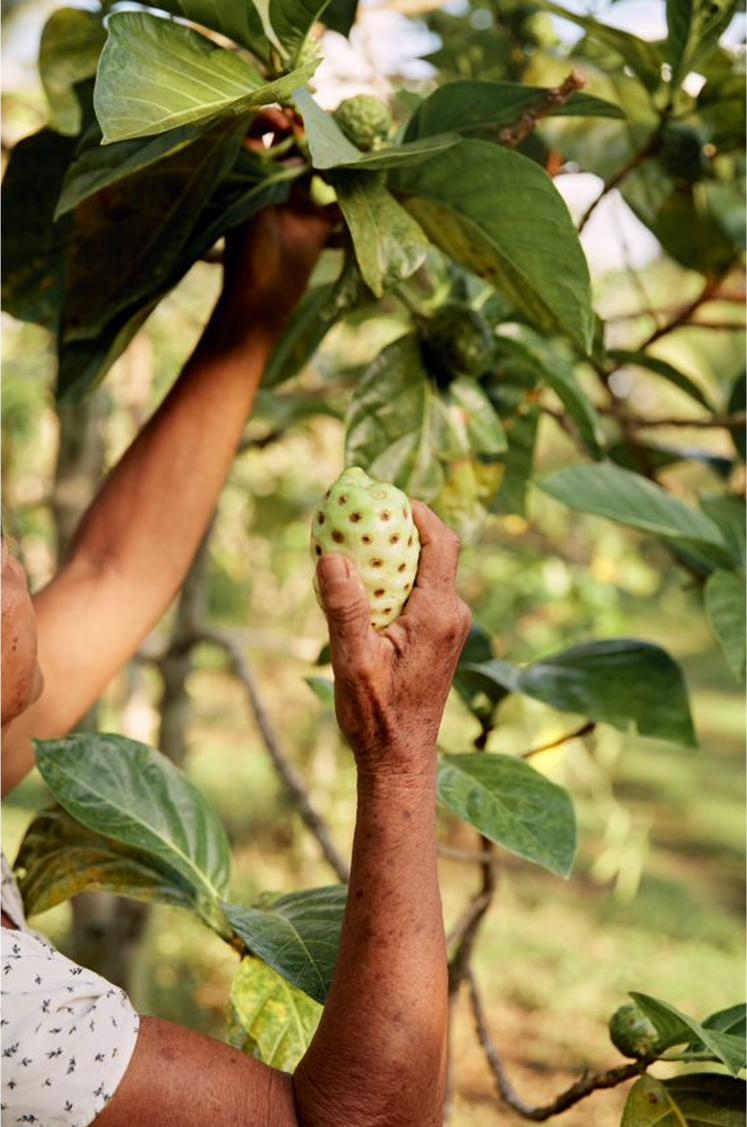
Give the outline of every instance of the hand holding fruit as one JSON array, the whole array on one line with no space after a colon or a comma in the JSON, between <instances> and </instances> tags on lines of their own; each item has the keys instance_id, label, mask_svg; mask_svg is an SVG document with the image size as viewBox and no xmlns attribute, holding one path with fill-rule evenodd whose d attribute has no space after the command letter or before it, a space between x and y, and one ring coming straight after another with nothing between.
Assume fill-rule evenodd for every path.
<instances>
[{"instance_id":1,"label":"hand holding fruit","mask_svg":"<svg viewBox=\"0 0 747 1127\"><path fill-rule=\"evenodd\" d=\"M417 576L403 613L379 631L372 626L368 591L351 557L342 554L348 546L340 544L340 554L324 552L316 564L319 597L327 618L335 680L335 699L338 722L356 757L360 772L408 777L426 776L435 769L435 743L455 668L472 622L468 608L457 595L455 585L459 548L458 538L423 504L414 500L410 507L421 545ZM413 548L403 543L405 554ZM388 519L381 529L391 527Z\"/></svg>"}]
</instances>

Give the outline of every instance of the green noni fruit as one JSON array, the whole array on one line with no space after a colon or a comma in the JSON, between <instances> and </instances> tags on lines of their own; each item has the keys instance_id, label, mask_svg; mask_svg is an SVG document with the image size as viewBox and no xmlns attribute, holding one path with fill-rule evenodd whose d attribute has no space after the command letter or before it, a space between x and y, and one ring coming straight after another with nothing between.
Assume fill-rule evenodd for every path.
<instances>
[{"instance_id":1,"label":"green noni fruit","mask_svg":"<svg viewBox=\"0 0 747 1127\"><path fill-rule=\"evenodd\" d=\"M422 332L422 341L428 363L440 380L448 381L461 375L475 377L481 375L489 366L494 352L494 338L489 326L483 317L469 306L455 302L449 302L439 307L428 321Z\"/></svg>"},{"instance_id":2,"label":"green noni fruit","mask_svg":"<svg viewBox=\"0 0 747 1127\"><path fill-rule=\"evenodd\" d=\"M355 564L368 594L372 626L381 630L401 614L415 582L420 550L420 542L409 499L405 493L391 484L371 479L361 468L354 467L344 471L324 495L314 513L311 536L311 555L315 562L325 552L343 553ZM314 590L321 605L319 589L315 574Z\"/></svg>"},{"instance_id":3,"label":"green noni fruit","mask_svg":"<svg viewBox=\"0 0 747 1127\"><path fill-rule=\"evenodd\" d=\"M657 1028L637 1003L629 1003L620 1007L609 1020L609 1031L612 1042L624 1056L632 1058L646 1057L656 1047L659 1037Z\"/></svg>"},{"instance_id":4,"label":"green noni fruit","mask_svg":"<svg viewBox=\"0 0 747 1127\"><path fill-rule=\"evenodd\" d=\"M343 100L333 114L335 121L347 138L363 151L369 151L377 147L386 140L392 125L392 119L388 107L374 95L360 94Z\"/></svg>"}]
</instances>

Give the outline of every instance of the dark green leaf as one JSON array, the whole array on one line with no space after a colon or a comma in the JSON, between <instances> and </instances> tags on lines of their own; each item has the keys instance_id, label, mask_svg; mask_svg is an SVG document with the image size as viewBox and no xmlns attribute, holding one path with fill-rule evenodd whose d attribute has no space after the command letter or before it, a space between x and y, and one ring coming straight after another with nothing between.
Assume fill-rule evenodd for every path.
<instances>
[{"instance_id":1,"label":"dark green leaf","mask_svg":"<svg viewBox=\"0 0 747 1127\"><path fill-rule=\"evenodd\" d=\"M508 82L490 82L478 80L466 80L445 83L420 104L408 123L405 135L407 141L447 132L467 133L485 130L495 130L517 124L526 111L546 104L547 88ZM553 107L551 114L569 116L599 116L624 119L625 114L617 105L589 95L575 94L569 102Z\"/></svg>"},{"instance_id":2,"label":"dark green leaf","mask_svg":"<svg viewBox=\"0 0 747 1127\"><path fill-rule=\"evenodd\" d=\"M673 543L691 547L719 564L729 566L732 561L728 547L717 525L705 514L689 506L659 486L635 473L609 463L591 465L578 465L543 477L536 483L541 490L577 511L603 516L657 535Z\"/></svg>"},{"instance_id":3,"label":"dark green leaf","mask_svg":"<svg viewBox=\"0 0 747 1127\"><path fill-rule=\"evenodd\" d=\"M716 1012L703 1021L702 1025L707 1028L747 1038L747 1005L741 1003Z\"/></svg>"},{"instance_id":4,"label":"dark green leaf","mask_svg":"<svg viewBox=\"0 0 747 1127\"><path fill-rule=\"evenodd\" d=\"M13 149L2 185L3 237L2 270L2 306L5 311L22 320L40 324L53 331L57 329L64 300L67 252L72 226L69 218L54 223L53 215L62 182L75 150L75 140L45 129L19 142Z\"/></svg>"},{"instance_id":5,"label":"dark green leaf","mask_svg":"<svg viewBox=\"0 0 747 1127\"><path fill-rule=\"evenodd\" d=\"M672 84L678 85L682 76L681 65L684 59L690 36L693 11L693 0L666 0L666 11L668 34L666 49L666 59L672 70Z\"/></svg>"},{"instance_id":6,"label":"dark green leaf","mask_svg":"<svg viewBox=\"0 0 747 1127\"><path fill-rule=\"evenodd\" d=\"M286 99L311 76L317 64L309 63L270 83L266 83L259 72L242 57L181 24L140 11L119 13L109 17L107 42L101 54L94 96L94 107L106 143L164 132L181 125L207 121L222 116L243 116L255 109Z\"/></svg>"},{"instance_id":7,"label":"dark green leaf","mask_svg":"<svg viewBox=\"0 0 747 1127\"><path fill-rule=\"evenodd\" d=\"M641 367L659 375L710 411L714 412L714 408L706 395L693 380L667 362L644 352L618 349L608 351L608 358L621 365L631 365Z\"/></svg>"},{"instance_id":8,"label":"dark green leaf","mask_svg":"<svg viewBox=\"0 0 747 1127\"><path fill-rule=\"evenodd\" d=\"M476 753L439 756L438 795L440 801L491 840L519 856L563 877L570 875L576 846L576 831L573 804L566 790L552 783L522 760L503 755Z\"/></svg>"},{"instance_id":9,"label":"dark green leaf","mask_svg":"<svg viewBox=\"0 0 747 1127\"><path fill-rule=\"evenodd\" d=\"M358 6L358 0L330 0L323 11L323 22L328 29L347 37L355 22Z\"/></svg>"},{"instance_id":10,"label":"dark green leaf","mask_svg":"<svg viewBox=\"0 0 747 1127\"><path fill-rule=\"evenodd\" d=\"M399 170L390 183L433 242L462 265L487 280L508 297L515 307L541 328L566 334L585 352L592 346L594 325L588 269L574 225L549 176L537 164L515 152L478 140L467 140L413 170ZM531 225L526 222L527 213L532 215Z\"/></svg>"},{"instance_id":11,"label":"dark green leaf","mask_svg":"<svg viewBox=\"0 0 747 1127\"><path fill-rule=\"evenodd\" d=\"M109 369L122 354L155 307L161 293L136 307L134 311L125 311L110 322L95 338L87 340L61 341L59 345L59 357L57 387L57 398L78 402L97 385Z\"/></svg>"},{"instance_id":12,"label":"dark green leaf","mask_svg":"<svg viewBox=\"0 0 747 1127\"><path fill-rule=\"evenodd\" d=\"M746 564L747 532L747 508L744 498L728 494L701 494L700 499L701 509L718 527L731 552L734 563L743 570Z\"/></svg>"},{"instance_id":13,"label":"dark green leaf","mask_svg":"<svg viewBox=\"0 0 747 1127\"><path fill-rule=\"evenodd\" d=\"M747 372L742 372L733 385L727 408L730 413L744 411L747 406ZM730 429L733 443L743 462L747 457L747 432L744 426L735 426Z\"/></svg>"},{"instance_id":14,"label":"dark green leaf","mask_svg":"<svg viewBox=\"0 0 747 1127\"><path fill-rule=\"evenodd\" d=\"M236 934L247 946L251 953L258 956L295 986L322 1004L327 997L336 960L341 926L345 908L347 888L339 885L280 895L268 894L250 908L225 902L223 906Z\"/></svg>"},{"instance_id":15,"label":"dark green leaf","mask_svg":"<svg viewBox=\"0 0 747 1127\"><path fill-rule=\"evenodd\" d=\"M747 1062L744 1037L705 1026L681 1012L669 1004L646 994L631 991L631 996L655 1025L659 1034L661 1048L667 1048L688 1043L695 1039L703 1043L729 1070L735 1077Z\"/></svg>"},{"instance_id":16,"label":"dark green leaf","mask_svg":"<svg viewBox=\"0 0 747 1127\"><path fill-rule=\"evenodd\" d=\"M84 826L133 848L150 853L181 875L194 889L197 908L205 921L221 925L220 899L227 892L230 870L230 852L225 832L198 789L159 752L121 736L76 734L57 740L35 741L37 767L59 803Z\"/></svg>"},{"instance_id":17,"label":"dark green leaf","mask_svg":"<svg viewBox=\"0 0 747 1127\"><path fill-rule=\"evenodd\" d=\"M223 0L219 3L214 0L158 0L156 7L218 32L245 47L260 58L265 59L269 52L269 43L265 35L259 8L252 0Z\"/></svg>"},{"instance_id":18,"label":"dark green leaf","mask_svg":"<svg viewBox=\"0 0 747 1127\"><path fill-rule=\"evenodd\" d=\"M378 298L413 274L424 261L428 250L428 243L423 231L378 178L350 172L338 172L335 177L335 189L339 205L351 236L361 274L365 282Z\"/></svg>"},{"instance_id":19,"label":"dark green leaf","mask_svg":"<svg viewBox=\"0 0 747 1127\"><path fill-rule=\"evenodd\" d=\"M747 622L747 613L744 578L733 572L715 570L709 578L705 587L705 607L708 620L714 633L720 644L726 659L736 678L742 682L745 677Z\"/></svg>"},{"instance_id":20,"label":"dark green leaf","mask_svg":"<svg viewBox=\"0 0 747 1127\"><path fill-rule=\"evenodd\" d=\"M106 38L101 12L93 12L78 8L60 8L52 13L42 32L39 50L39 73L50 108L50 125L59 132L75 136L80 130L82 121L81 107L75 89L76 84L95 75L99 56Z\"/></svg>"},{"instance_id":21,"label":"dark green leaf","mask_svg":"<svg viewBox=\"0 0 747 1127\"><path fill-rule=\"evenodd\" d=\"M677 86L691 70L701 68L709 59L717 47L722 33L726 30L738 9L737 0L667 0L667 19L669 27L669 48L667 57L672 69L672 83Z\"/></svg>"},{"instance_id":22,"label":"dark green leaf","mask_svg":"<svg viewBox=\"0 0 747 1127\"><path fill-rule=\"evenodd\" d=\"M662 1081L647 1075L641 1077L630 1090L620 1127L744 1127L745 1083L741 1081L711 1073L693 1073Z\"/></svg>"},{"instance_id":23,"label":"dark green leaf","mask_svg":"<svg viewBox=\"0 0 747 1127\"><path fill-rule=\"evenodd\" d=\"M284 1072L292 1072L309 1046L321 1016L322 1006L279 975L260 959L245 957L231 985L230 998L231 1011L230 1044L270 1066Z\"/></svg>"},{"instance_id":24,"label":"dark green leaf","mask_svg":"<svg viewBox=\"0 0 747 1127\"><path fill-rule=\"evenodd\" d=\"M158 856L122 843L85 827L64 810L58 807L38 814L26 832L15 864L26 911L30 915L42 912L84 891L102 891L139 900L166 903L197 911L197 886Z\"/></svg>"},{"instance_id":25,"label":"dark green leaf","mask_svg":"<svg viewBox=\"0 0 747 1127\"><path fill-rule=\"evenodd\" d=\"M295 60L299 55L314 24L322 18L329 0L269 0L269 20L282 48L291 60Z\"/></svg>"}]
</instances>

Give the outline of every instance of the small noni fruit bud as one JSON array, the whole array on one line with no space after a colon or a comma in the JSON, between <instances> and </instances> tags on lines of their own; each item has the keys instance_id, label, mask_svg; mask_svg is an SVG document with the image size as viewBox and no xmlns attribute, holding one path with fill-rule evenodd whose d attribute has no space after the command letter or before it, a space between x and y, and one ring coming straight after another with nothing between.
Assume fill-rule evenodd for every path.
<instances>
[{"instance_id":1,"label":"small noni fruit bud","mask_svg":"<svg viewBox=\"0 0 747 1127\"><path fill-rule=\"evenodd\" d=\"M609 1031L612 1042L625 1057L640 1058L649 1055L655 1048L659 1039L658 1031L644 1011L635 1003L628 1003L616 1010L609 1021Z\"/></svg>"},{"instance_id":2,"label":"small noni fruit bud","mask_svg":"<svg viewBox=\"0 0 747 1127\"><path fill-rule=\"evenodd\" d=\"M314 563L325 552L343 553L355 564L368 594L372 626L381 630L401 614L415 582L420 550L418 530L413 520L411 504L406 494L393 485L371 479L361 468L354 467L344 471L327 491L314 513L311 536L311 553ZM317 599L321 602L316 574L313 583Z\"/></svg>"},{"instance_id":3,"label":"small noni fruit bud","mask_svg":"<svg viewBox=\"0 0 747 1127\"><path fill-rule=\"evenodd\" d=\"M439 307L424 326L421 339L429 369L436 375L436 382L447 386L453 378L463 375L476 377L484 373L489 366L494 354L494 337L490 327L481 314L464 304L449 302Z\"/></svg>"},{"instance_id":4,"label":"small noni fruit bud","mask_svg":"<svg viewBox=\"0 0 747 1127\"><path fill-rule=\"evenodd\" d=\"M373 95L361 94L343 100L333 114L335 121L347 138L363 151L369 151L377 147L385 141L392 126L392 119L388 106Z\"/></svg>"}]
</instances>

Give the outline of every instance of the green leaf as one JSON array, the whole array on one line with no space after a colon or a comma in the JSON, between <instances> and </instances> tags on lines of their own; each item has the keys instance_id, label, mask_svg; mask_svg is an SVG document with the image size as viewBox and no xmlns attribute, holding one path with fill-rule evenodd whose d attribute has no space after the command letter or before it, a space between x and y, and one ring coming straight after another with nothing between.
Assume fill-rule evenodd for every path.
<instances>
[{"instance_id":1,"label":"green leaf","mask_svg":"<svg viewBox=\"0 0 747 1127\"><path fill-rule=\"evenodd\" d=\"M2 308L18 319L39 324L52 331L57 329L64 300L68 248L72 226L69 218L54 223L53 215L62 182L75 150L75 140L45 129L19 142L13 149L2 185L3 238L2 269Z\"/></svg>"},{"instance_id":2,"label":"green leaf","mask_svg":"<svg viewBox=\"0 0 747 1127\"><path fill-rule=\"evenodd\" d=\"M178 872L193 889L198 910L209 925L223 929L220 899L227 893L230 871L230 852L224 829L196 787L161 753L122 736L76 734L57 740L35 741L37 767L59 804L86 827L136 849L148 852Z\"/></svg>"},{"instance_id":3,"label":"green leaf","mask_svg":"<svg viewBox=\"0 0 747 1127\"><path fill-rule=\"evenodd\" d=\"M93 12L78 8L59 8L49 17L42 32L39 50L39 71L42 84L50 109L50 125L59 132L70 135L78 135L82 122L81 107L75 89L76 84L95 75L100 54L106 38L101 12Z\"/></svg>"},{"instance_id":4,"label":"green leaf","mask_svg":"<svg viewBox=\"0 0 747 1127\"><path fill-rule=\"evenodd\" d=\"M747 537L747 507L744 499L736 495L722 494L702 494L699 499L701 508L705 513L718 527L732 554L732 558L737 566L744 569L746 563Z\"/></svg>"},{"instance_id":5,"label":"green leaf","mask_svg":"<svg viewBox=\"0 0 747 1127\"><path fill-rule=\"evenodd\" d=\"M541 490L576 511L603 516L657 535L670 542L692 547L717 564L731 565L732 561L728 547L717 525L705 514L689 506L659 486L638 474L608 463L579 465L544 476L536 484Z\"/></svg>"},{"instance_id":6,"label":"green leaf","mask_svg":"<svg viewBox=\"0 0 747 1127\"><path fill-rule=\"evenodd\" d=\"M265 34L259 7L251 0L223 0L219 3L214 0L158 0L157 7L174 15L179 16L217 32L233 40L264 60L269 52L269 43Z\"/></svg>"},{"instance_id":7,"label":"green leaf","mask_svg":"<svg viewBox=\"0 0 747 1127\"><path fill-rule=\"evenodd\" d=\"M350 162L355 163L363 154L344 134L333 117L321 108L306 88L301 86L292 93L297 109L302 114L313 165L316 169L322 170Z\"/></svg>"},{"instance_id":8,"label":"green leaf","mask_svg":"<svg viewBox=\"0 0 747 1127\"><path fill-rule=\"evenodd\" d=\"M637 76L649 92L655 91L661 83L661 68L664 60L659 45L649 40L640 38L629 32L603 23L593 18L562 7L548 0L542 0L544 9L583 28L589 37L616 52Z\"/></svg>"},{"instance_id":9,"label":"green leaf","mask_svg":"<svg viewBox=\"0 0 747 1127\"><path fill-rule=\"evenodd\" d=\"M314 24L322 18L329 0L269 0L269 16L270 22L280 44L288 56L294 60L298 57Z\"/></svg>"},{"instance_id":10,"label":"green leaf","mask_svg":"<svg viewBox=\"0 0 747 1127\"><path fill-rule=\"evenodd\" d=\"M666 10L669 35L667 42L667 58L672 70L671 83L676 86L685 78L688 72L705 64L717 47L721 35L727 28L738 9L737 0L667 0Z\"/></svg>"},{"instance_id":11,"label":"green leaf","mask_svg":"<svg viewBox=\"0 0 747 1127\"><path fill-rule=\"evenodd\" d=\"M323 22L328 29L347 37L355 22L358 8L358 0L330 0L323 12Z\"/></svg>"},{"instance_id":12,"label":"green leaf","mask_svg":"<svg viewBox=\"0 0 747 1127\"><path fill-rule=\"evenodd\" d=\"M334 707L334 681L328 678L318 676L310 675L303 678L312 691L323 704L329 707Z\"/></svg>"},{"instance_id":13,"label":"green leaf","mask_svg":"<svg viewBox=\"0 0 747 1127\"><path fill-rule=\"evenodd\" d=\"M619 349L608 350L608 357L620 365L631 365L641 367L661 376L667 381L711 412L716 412L706 395L693 380L667 362L644 352Z\"/></svg>"},{"instance_id":14,"label":"green leaf","mask_svg":"<svg viewBox=\"0 0 747 1127\"><path fill-rule=\"evenodd\" d=\"M38 813L25 834L15 865L26 912L30 915L42 912L84 891L102 891L143 901L155 901L198 911L197 888L178 871L154 854L121 843L85 827L60 807Z\"/></svg>"},{"instance_id":15,"label":"green leaf","mask_svg":"<svg viewBox=\"0 0 747 1127\"><path fill-rule=\"evenodd\" d=\"M478 453L499 452L505 448L505 437L497 415L478 383L464 380L455 381L454 390L441 394L427 375L423 363L418 336L408 334L386 347L365 371L355 390L348 417L346 440L346 464L366 467L371 476L395 482L407 492L424 500L433 500L444 484L443 463Z\"/></svg>"},{"instance_id":16,"label":"green leaf","mask_svg":"<svg viewBox=\"0 0 747 1127\"><path fill-rule=\"evenodd\" d=\"M571 872L576 845L575 815L569 794L521 760L508 756L484 753L440 755L438 777L438 797L443 804L466 820L492 841L513 853L563 877L568 877Z\"/></svg>"},{"instance_id":17,"label":"green leaf","mask_svg":"<svg viewBox=\"0 0 747 1127\"><path fill-rule=\"evenodd\" d=\"M705 607L708 620L714 633L720 644L727 662L738 681L744 681L745 674L747 625L747 613L744 578L735 573L716 569L708 579L705 588Z\"/></svg>"},{"instance_id":18,"label":"green leaf","mask_svg":"<svg viewBox=\"0 0 747 1127\"><path fill-rule=\"evenodd\" d=\"M102 51L94 94L94 108L102 129L103 144L167 131L184 124L207 121L222 116L244 115L257 108L290 98L294 90L309 78L317 66L316 62L307 64L267 84L258 71L241 56L216 44L184 25L143 12L122 12L109 17L107 43Z\"/></svg>"},{"instance_id":19,"label":"green leaf","mask_svg":"<svg viewBox=\"0 0 747 1127\"><path fill-rule=\"evenodd\" d=\"M224 902L223 908L236 934L247 946L251 953L260 957L278 973L318 1002L323 1003L327 997L335 965L347 893L346 887L338 885L281 895L267 894L250 908Z\"/></svg>"},{"instance_id":20,"label":"green leaf","mask_svg":"<svg viewBox=\"0 0 747 1127\"><path fill-rule=\"evenodd\" d=\"M337 172L334 185L339 205L351 235L362 277L373 293L379 297L413 274L424 261L428 250L428 242L421 228L402 207L378 178L350 172Z\"/></svg>"},{"instance_id":21,"label":"green leaf","mask_svg":"<svg viewBox=\"0 0 747 1127\"><path fill-rule=\"evenodd\" d=\"M98 383L123 352L145 322L163 294L159 293L150 300L137 306L134 311L126 311L109 323L95 338L87 340L61 341L59 345L57 389L57 398L78 402Z\"/></svg>"},{"instance_id":22,"label":"green leaf","mask_svg":"<svg viewBox=\"0 0 747 1127\"><path fill-rule=\"evenodd\" d=\"M293 1072L311 1042L322 1013L321 1005L293 986L258 958L245 957L231 985L230 998L231 1012L229 1038L231 1044L273 1068L286 1072Z\"/></svg>"},{"instance_id":23,"label":"green leaf","mask_svg":"<svg viewBox=\"0 0 747 1127\"><path fill-rule=\"evenodd\" d=\"M708 1027L682 1013L670 1004L646 994L631 991L631 997L644 1011L656 1027L662 1049L691 1042L694 1037L703 1044L735 1077L747 1062L744 1037L719 1030L712 1026Z\"/></svg>"},{"instance_id":24,"label":"green leaf","mask_svg":"<svg viewBox=\"0 0 747 1127\"><path fill-rule=\"evenodd\" d=\"M394 174L390 185L433 242L456 261L487 280L508 297L515 307L541 328L568 335L585 353L592 347L594 324L588 267L567 208L548 175L537 164L518 153L478 140L467 140L412 170L403 169ZM525 220L531 214L531 225Z\"/></svg>"},{"instance_id":25,"label":"green leaf","mask_svg":"<svg viewBox=\"0 0 747 1127\"><path fill-rule=\"evenodd\" d=\"M641 1077L630 1090L620 1127L744 1127L745 1084L741 1081L711 1073L693 1073L662 1081L647 1075Z\"/></svg>"},{"instance_id":26,"label":"green leaf","mask_svg":"<svg viewBox=\"0 0 747 1127\"><path fill-rule=\"evenodd\" d=\"M447 82L422 101L408 122L404 139L408 141L447 132L468 133L483 130L496 131L503 127L517 124L525 112L546 104L547 88L510 82L490 82L479 79ZM623 109L607 101L593 96L577 93L567 102L552 108L551 113L556 116L598 116L625 119Z\"/></svg>"},{"instance_id":27,"label":"green leaf","mask_svg":"<svg viewBox=\"0 0 747 1127\"><path fill-rule=\"evenodd\" d=\"M735 381L732 387L727 408L729 413L744 411L747 404L747 372L742 372ZM743 462L747 456L747 434L743 426L736 426L729 429L736 450Z\"/></svg>"}]
</instances>

